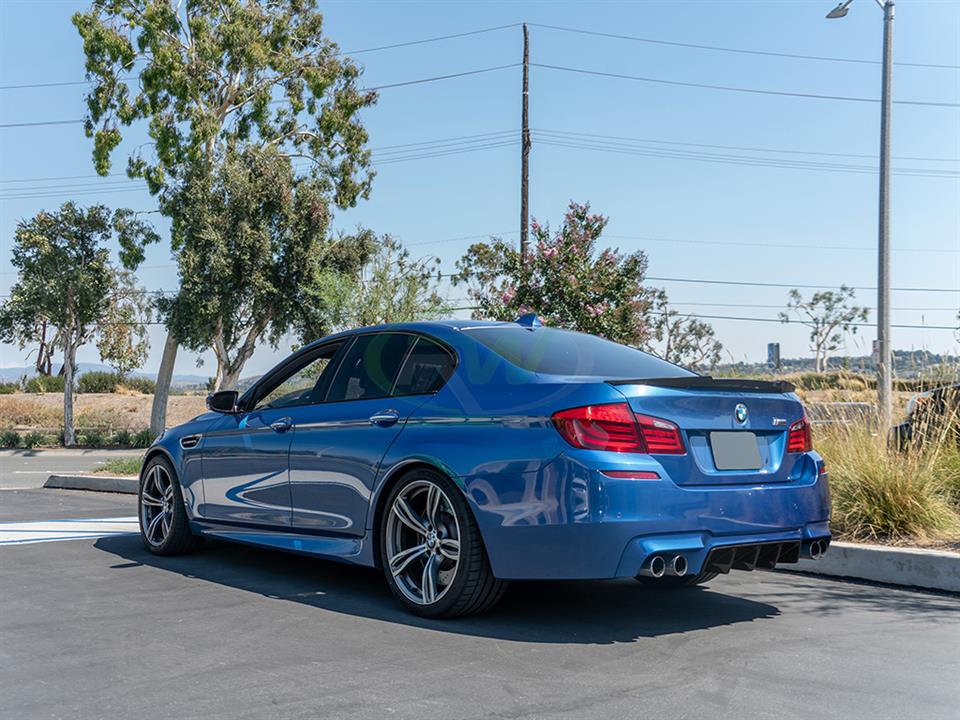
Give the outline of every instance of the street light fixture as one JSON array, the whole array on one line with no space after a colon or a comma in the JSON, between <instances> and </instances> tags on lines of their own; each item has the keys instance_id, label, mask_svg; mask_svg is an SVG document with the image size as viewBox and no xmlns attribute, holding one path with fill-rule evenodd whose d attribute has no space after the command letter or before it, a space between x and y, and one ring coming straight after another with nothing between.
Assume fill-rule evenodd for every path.
<instances>
[{"instance_id":1,"label":"street light fixture","mask_svg":"<svg viewBox=\"0 0 960 720\"><path fill-rule=\"evenodd\" d=\"M825 17L829 19L835 19L844 17L847 15L849 6L853 0L846 0L845 2L841 2L838 6L829 12Z\"/></svg>"},{"instance_id":2,"label":"street light fixture","mask_svg":"<svg viewBox=\"0 0 960 720\"><path fill-rule=\"evenodd\" d=\"M890 211L889 197L890 193L890 154L892 55L894 9L894 0L875 0L884 13L881 107L879 187L877 336L878 356L878 399L880 424L884 431L892 425L892 359L890 330L890 238L889 233ZM845 0L825 16L831 20L846 16L853 0Z\"/></svg>"}]
</instances>

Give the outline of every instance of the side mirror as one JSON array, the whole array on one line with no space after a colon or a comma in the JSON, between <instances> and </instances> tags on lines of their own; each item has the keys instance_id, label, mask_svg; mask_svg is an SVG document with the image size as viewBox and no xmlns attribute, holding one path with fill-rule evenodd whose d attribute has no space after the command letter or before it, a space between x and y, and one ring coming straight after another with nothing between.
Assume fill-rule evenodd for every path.
<instances>
[{"instance_id":1,"label":"side mirror","mask_svg":"<svg viewBox=\"0 0 960 720\"><path fill-rule=\"evenodd\" d=\"M239 395L238 391L234 390L223 390L209 394L206 399L206 405L209 410L220 413L231 414L238 412L237 403Z\"/></svg>"}]
</instances>

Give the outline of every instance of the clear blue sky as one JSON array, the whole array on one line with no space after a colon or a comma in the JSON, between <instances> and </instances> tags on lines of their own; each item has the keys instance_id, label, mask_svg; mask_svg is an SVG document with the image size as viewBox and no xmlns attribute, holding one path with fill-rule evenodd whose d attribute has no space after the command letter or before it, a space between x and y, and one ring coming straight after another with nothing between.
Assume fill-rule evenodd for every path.
<instances>
[{"instance_id":1,"label":"clear blue sky","mask_svg":"<svg viewBox=\"0 0 960 720\"><path fill-rule=\"evenodd\" d=\"M550 145L535 135L531 161L531 211L539 220L557 222L569 200L587 201L610 218L610 245L647 251L653 276L825 285L875 286L876 175L702 161L702 154L785 159L793 162L874 167L878 143L879 105L710 90L607 78L534 67L531 72L531 125L534 129L600 135L600 146L618 152ZM328 35L348 51L524 21L684 43L879 61L883 15L872 0L856 0L845 20L824 20L834 0L792 2L480 3L322 3ZM506 146L380 165L371 200L335 218L338 227L366 226L399 236L419 254L435 253L448 271L472 240L434 241L509 232L515 241L519 210L519 148ZM770 57L628 41L531 27L531 62L695 83L840 96L879 98L880 65ZM894 324L950 325L960 301L960 179L898 175L893 177L893 286L953 289L954 293L894 292ZM92 174L89 143L78 124L0 129L0 294L14 281L8 261L16 222L70 198L62 186L85 185L82 201L147 210L157 207L147 192L121 178L18 182L25 179ZM374 148L517 130L520 122L520 69L512 68L461 78L383 90L378 105L364 114ZM0 1L0 85L83 80L83 51L69 16L86 3ZM369 87L519 62L522 31L512 28L455 39L357 55ZM895 61L960 66L960 2L897 2ZM918 158L960 159L960 109L899 104L893 110L893 155ZM782 306L787 289L662 282L678 310L703 314L775 318L778 307L710 306L698 302ZM0 124L83 117L83 86L0 90ZM806 334L800 327L715 319L718 336L735 359L763 359L767 341L781 341L784 357L806 354ZM896 66L893 99L960 103L960 70ZM611 137L850 154L868 157L764 153L669 144L670 158L626 152ZM957 352L956 337L950 331L895 329L894 347ZM139 276L147 289L176 287L176 275L167 246L152 249ZM960 162L896 159L895 168L960 171ZM122 171L127 150L145 141L139 127L128 131L115 170ZM865 328L846 348L851 354L868 353L873 328ZM258 373L275 362L276 353L264 347L246 368ZM22 352L0 345L0 365L23 364ZM163 341L158 330L146 370L156 370ZM194 372L195 356L181 352L176 372ZM875 292L859 291L857 299L873 308ZM82 361L98 361L92 346L79 354ZM700 160L677 158L678 152L699 154Z\"/></svg>"}]
</instances>

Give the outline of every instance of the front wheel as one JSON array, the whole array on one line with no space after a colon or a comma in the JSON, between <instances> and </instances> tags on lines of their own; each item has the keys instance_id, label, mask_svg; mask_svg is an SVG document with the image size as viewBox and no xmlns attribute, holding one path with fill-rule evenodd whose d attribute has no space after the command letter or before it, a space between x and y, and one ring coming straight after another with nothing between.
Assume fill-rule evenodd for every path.
<instances>
[{"instance_id":1,"label":"front wheel","mask_svg":"<svg viewBox=\"0 0 960 720\"><path fill-rule=\"evenodd\" d=\"M145 547L152 553L159 555L174 555L192 552L202 543L202 539L191 532L179 483L172 465L163 456L155 456L142 471L138 495L140 532Z\"/></svg>"},{"instance_id":2,"label":"front wheel","mask_svg":"<svg viewBox=\"0 0 960 720\"><path fill-rule=\"evenodd\" d=\"M395 596L413 613L427 617L448 617L478 613L492 607L503 594L507 584L493 576L477 525L462 493L447 477L429 470L417 470L402 478L388 495L380 522L380 557L386 580Z\"/></svg>"}]
</instances>

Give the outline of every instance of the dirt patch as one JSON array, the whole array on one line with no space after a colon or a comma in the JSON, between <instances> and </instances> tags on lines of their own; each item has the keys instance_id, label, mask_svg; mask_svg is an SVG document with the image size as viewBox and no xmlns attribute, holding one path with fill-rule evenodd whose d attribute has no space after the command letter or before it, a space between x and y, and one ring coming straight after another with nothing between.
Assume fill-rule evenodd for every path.
<instances>
[{"instance_id":1,"label":"dirt patch","mask_svg":"<svg viewBox=\"0 0 960 720\"><path fill-rule=\"evenodd\" d=\"M74 409L75 421L77 428L101 428L113 431L124 430L136 432L149 426L153 396L132 394L80 394L74 396ZM63 421L63 396L59 394L16 394L0 396L0 429L32 430L37 429L58 431ZM167 411L167 424L170 428L205 412L205 397L198 395L170 396Z\"/></svg>"}]
</instances>

